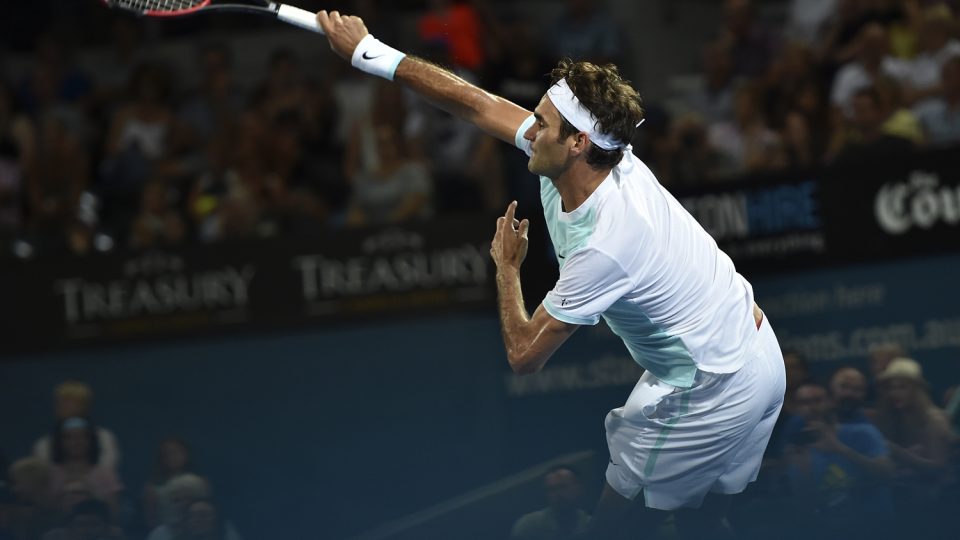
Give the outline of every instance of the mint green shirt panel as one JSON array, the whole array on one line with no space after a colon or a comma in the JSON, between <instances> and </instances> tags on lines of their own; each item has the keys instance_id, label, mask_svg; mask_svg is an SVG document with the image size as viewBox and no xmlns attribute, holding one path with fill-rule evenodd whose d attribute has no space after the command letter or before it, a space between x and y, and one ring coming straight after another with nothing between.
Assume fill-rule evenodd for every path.
<instances>
[{"instance_id":1,"label":"mint green shirt panel","mask_svg":"<svg viewBox=\"0 0 960 540\"><path fill-rule=\"evenodd\" d=\"M595 230L596 222L596 210L592 207L575 219L565 219L561 217L561 202L560 195L549 178L541 177L541 198L545 219L561 270L565 264L565 260L588 242Z\"/></svg>"},{"instance_id":2,"label":"mint green shirt panel","mask_svg":"<svg viewBox=\"0 0 960 540\"><path fill-rule=\"evenodd\" d=\"M697 371L697 367L690 352L679 337L671 335L640 311L636 305L624 300L619 300L603 313L603 317L612 331L622 339L632 358L641 366L665 383L678 387L685 388L692 386Z\"/></svg>"}]
</instances>

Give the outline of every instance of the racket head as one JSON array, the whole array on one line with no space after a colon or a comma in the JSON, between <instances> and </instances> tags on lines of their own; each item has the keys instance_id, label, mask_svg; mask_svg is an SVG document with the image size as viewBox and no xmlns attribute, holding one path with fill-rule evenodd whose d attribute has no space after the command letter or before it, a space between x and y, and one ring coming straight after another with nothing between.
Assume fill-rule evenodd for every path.
<instances>
[{"instance_id":1,"label":"racket head","mask_svg":"<svg viewBox=\"0 0 960 540\"><path fill-rule=\"evenodd\" d=\"M186 15L196 12L208 6L213 0L102 0L108 7L121 9L146 16L159 17L172 17Z\"/></svg>"}]
</instances>

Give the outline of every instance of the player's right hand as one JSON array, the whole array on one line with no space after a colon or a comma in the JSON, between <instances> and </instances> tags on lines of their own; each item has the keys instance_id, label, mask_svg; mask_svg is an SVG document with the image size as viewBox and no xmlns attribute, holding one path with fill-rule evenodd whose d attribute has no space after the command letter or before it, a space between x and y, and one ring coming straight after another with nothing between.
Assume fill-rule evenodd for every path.
<instances>
[{"instance_id":1,"label":"player's right hand","mask_svg":"<svg viewBox=\"0 0 960 540\"><path fill-rule=\"evenodd\" d=\"M343 16L337 11L328 12L323 10L317 13L317 21L329 40L331 48L336 54L349 62L359 42L369 33L361 18L354 16Z\"/></svg>"}]
</instances>

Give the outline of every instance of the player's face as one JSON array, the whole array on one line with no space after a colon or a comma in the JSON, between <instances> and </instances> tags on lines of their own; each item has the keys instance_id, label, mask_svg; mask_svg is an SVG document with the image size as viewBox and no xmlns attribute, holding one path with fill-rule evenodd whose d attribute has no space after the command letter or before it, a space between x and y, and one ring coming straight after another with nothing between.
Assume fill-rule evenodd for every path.
<instances>
[{"instance_id":1,"label":"player's face","mask_svg":"<svg viewBox=\"0 0 960 540\"><path fill-rule=\"evenodd\" d=\"M532 173L554 179L558 177L566 167L569 156L570 141L572 137L559 141L560 133L561 117L557 109L545 95L534 111L535 122L524 134L524 138L531 142L532 153L527 167Z\"/></svg>"}]
</instances>

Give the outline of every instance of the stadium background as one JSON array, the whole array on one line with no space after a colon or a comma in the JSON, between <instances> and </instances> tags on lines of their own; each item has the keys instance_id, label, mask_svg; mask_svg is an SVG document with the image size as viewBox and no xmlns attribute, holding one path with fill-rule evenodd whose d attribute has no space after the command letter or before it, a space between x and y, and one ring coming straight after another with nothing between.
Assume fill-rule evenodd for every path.
<instances>
[{"instance_id":1,"label":"stadium background","mask_svg":"<svg viewBox=\"0 0 960 540\"><path fill-rule=\"evenodd\" d=\"M347 173L352 123L361 123L379 87L370 79L348 72L319 37L246 16L203 16L181 21L142 21L109 12L94 3L47 0L17 8L0 23L0 80L10 113L33 126L41 168L4 153L5 171L0 291L4 300L0 378L0 451L11 459L29 454L34 440L52 429L51 392L60 381L77 378L96 392L92 418L119 436L127 516L133 522L159 439L173 433L189 441L197 469L210 478L218 504L245 538L348 538L488 485L513 485L475 505L489 530L505 533L516 516L541 506L537 466L583 450L591 502L606 462L602 423L606 411L622 403L639 371L604 327L580 330L540 375L519 379L511 375L503 356L487 249L497 211L515 197L537 233L523 275L527 305L534 308L557 275L529 175L507 145L493 145L467 128L433 117L407 96L397 135L430 186L415 212L402 219L356 215ZM616 61L645 97L649 117L633 145L736 261L774 324L784 348L801 352L822 377L844 363L865 368L871 345L898 341L922 364L935 401L960 380L960 312L955 270L960 266L960 161L951 145L919 140L844 159L842 155L754 164L703 160L695 173L681 174L673 162L697 151L681 145L685 121L711 122L692 104L729 17L722 1L603 2L583 13L598 20L608 41L583 42L595 58ZM262 145L286 141L323 158L285 179L284 198L205 190L215 164L174 145L131 166L109 148L110 125L130 98L125 83L145 61L158 68L153 83L171 87L163 105L195 129L190 139L236 145L251 143L190 116L211 67L200 51L229 51L224 66L237 101L233 127ZM485 87L528 91L530 81L509 59L520 48L535 66L548 66L560 53L552 39L573 1L471 2L477 12L479 53L430 26L435 2L303 2L301 8L360 8L374 34L401 48L471 72ZM775 101L793 67L790 1L757 1L752 22L767 33L744 50L722 49L733 59L754 59L756 65L729 66L758 102ZM136 225L153 203L161 221L172 214L186 232L140 236ZM64 196L68 208L46 215L33 193L67 184L86 195ZM251 218L230 231L216 208L237 208ZM832 80L821 64L815 78L826 97ZM770 113L768 131L786 134L782 116ZM261 127L245 124L253 113L274 116ZM196 190L213 201L214 211L190 195ZM478 532L460 521L462 539ZM464 148L437 148L458 137ZM156 187L160 203L143 195Z\"/></svg>"}]
</instances>

